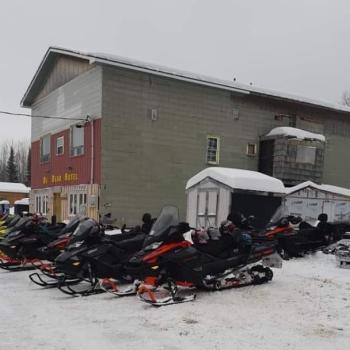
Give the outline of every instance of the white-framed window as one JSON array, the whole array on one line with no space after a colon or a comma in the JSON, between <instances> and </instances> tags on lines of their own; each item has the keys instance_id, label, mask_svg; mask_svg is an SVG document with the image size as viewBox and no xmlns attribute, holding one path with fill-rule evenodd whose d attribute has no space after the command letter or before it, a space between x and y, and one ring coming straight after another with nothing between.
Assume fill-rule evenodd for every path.
<instances>
[{"instance_id":1,"label":"white-framed window","mask_svg":"<svg viewBox=\"0 0 350 350\"><path fill-rule=\"evenodd\" d=\"M85 193L70 193L69 196L69 215L84 214L86 214L87 202L87 194Z\"/></svg>"},{"instance_id":2,"label":"white-framed window","mask_svg":"<svg viewBox=\"0 0 350 350\"><path fill-rule=\"evenodd\" d=\"M77 125L75 125L71 127L70 138L71 157L72 156L76 156L84 154L84 127L80 126L81 127L77 127Z\"/></svg>"},{"instance_id":3,"label":"white-framed window","mask_svg":"<svg viewBox=\"0 0 350 350\"><path fill-rule=\"evenodd\" d=\"M246 154L249 156L255 156L257 153L257 145L254 143L248 143L247 146L246 150Z\"/></svg>"},{"instance_id":4,"label":"white-framed window","mask_svg":"<svg viewBox=\"0 0 350 350\"><path fill-rule=\"evenodd\" d=\"M220 137L216 136L207 136L207 149L206 160L208 164L219 164L220 146Z\"/></svg>"},{"instance_id":5,"label":"white-framed window","mask_svg":"<svg viewBox=\"0 0 350 350\"><path fill-rule=\"evenodd\" d=\"M63 136L56 138L56 155L63 155L64 153L64 136Z\"/></svg>"},{"instance_id":6,"label":"white-framed window","mask_svg":"<svg viewBox=\"0 0 350 350\"><path fill-rule=\"evenodd\" d=\"M47 215L48 211L48 195L36 195L35 198L35 212L43 215Z\"/></svg>"},{"instance_id":7,"label":"white-framed window","mask_svg":"<svg viewBox=\"0 0 350 350\"><path fill-rule=\"evenodd\" d=\"M40 158L41 162L46 162L50 159L51 139L50 135L44 135L40 140Z\"/></svg>"}]
</instances>

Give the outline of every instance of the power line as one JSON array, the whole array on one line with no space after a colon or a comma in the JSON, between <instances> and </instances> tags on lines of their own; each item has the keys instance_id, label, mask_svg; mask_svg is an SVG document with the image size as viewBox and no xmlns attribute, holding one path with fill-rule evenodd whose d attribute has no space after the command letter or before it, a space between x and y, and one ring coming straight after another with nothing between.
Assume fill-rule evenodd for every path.
<instances>
[{"instance_id":1,"label":"power line","mask_svg":"<svg viewBox=\"0 0 350 350\"><path fill-rule=\"evenodd\" d=\"M60 117L56 116L38 115L34 115L22 113L18 113L5 111L0 111L0 114L15 116L21 116L33 118L40 118L51 119L70 120L86 121L89 118L78 118Z\"/></svg>"}]
</instances>

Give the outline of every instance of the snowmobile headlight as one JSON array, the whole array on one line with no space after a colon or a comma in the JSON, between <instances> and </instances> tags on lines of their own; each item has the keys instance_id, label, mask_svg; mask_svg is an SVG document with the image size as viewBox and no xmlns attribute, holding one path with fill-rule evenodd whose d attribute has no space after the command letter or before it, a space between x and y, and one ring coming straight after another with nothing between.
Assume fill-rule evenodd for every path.
<instances>
[{"instance_id":1,"label":"snowmobile headlight","mask_svg":"<svg viewBox=\"0 0 350 350\"><path fill-rule=\"evenodd\" d=\"M76 261L71 263L73 264L71 265L75 266L79 266L80 265L80 261Z\"/></svg>"},{"instance_id":2,"label":"snowmobile headlight","mask_svg":"<svg viewBox=\"0 0 350 350\"><path fill-rule=\"evenodd\" d=\"M14 249L18 246L15 245L13 245L9 247L12 249Z\"/></svg>"},{"instance_id":3,"label":"snowmobile headlight","mask_svg":"<svg viewBox=\"0 0 350 350\"><path fill-rule=\"evenodd\" d=\"M154 270L156 270L160 267L156 265L157 266L154 266L150 267Z\"/></svg>"},{"instance_id":4,"label":"snowmobile headlight","mask_svg":"<svg viewBox=\"0 0 350 350\"><path fill-rule=\"evenodd\" d=\"M144 251L149 251L157 249L162 243L163 242L155 242L149 245L144 248Z\"/></svg>"}]
</instances>

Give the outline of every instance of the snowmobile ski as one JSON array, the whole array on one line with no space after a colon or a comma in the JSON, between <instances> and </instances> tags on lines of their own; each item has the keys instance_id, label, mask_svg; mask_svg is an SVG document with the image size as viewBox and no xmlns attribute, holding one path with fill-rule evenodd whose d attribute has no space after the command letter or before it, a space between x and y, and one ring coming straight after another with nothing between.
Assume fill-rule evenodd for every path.
<instances>
[{"instance_id":1,"label":"snowmobile ski","mask_svg":"<svg viewBox=\"0 0 350 350\"><path fill-rule=\"evenodd\" d=\"M59 290L65 294L72 296L87 296L99 294L105 292L105 290L101 289L99 285L98 281L89 281L82 279L79 280L74 283L70 283L70 281L68 280L60 280L57 286ZM88 286L82 289L80 287L85 284L88 284ZM72 288L73 284L74 285L78 287L76 289Z\"/></svg>"},{"instance_id":2,"label":"snowmobile ski","mask_svg":"<svg viewBox=\"0 0 350 350\"><path fill-rule=\"evenodd\" d=\"M140 283L139 281L135 281L134 283L126 285L123 284L123 288L120 288L119 283L119 281L111 278L104 278L99 281L100 287L102 289L106 292L110 293L119 297L126 296L136 295Z\"/></svg>"},{"instance_id":3,"label":"snowmobile ski","mask_svg":"<svg viewBox=\"0 0 350 350\"><path fill-rule=\"evenodd\" d=\"M189 290L184 289L184 290L178 288L174 282L169 280L166 287L156 287L145 285L144 284L140 285L137 292L140 300L156 307L164 306L182 303L193 301L196 297L196 293L190 293L189 295Z\"/></svg>"}]
</instances>

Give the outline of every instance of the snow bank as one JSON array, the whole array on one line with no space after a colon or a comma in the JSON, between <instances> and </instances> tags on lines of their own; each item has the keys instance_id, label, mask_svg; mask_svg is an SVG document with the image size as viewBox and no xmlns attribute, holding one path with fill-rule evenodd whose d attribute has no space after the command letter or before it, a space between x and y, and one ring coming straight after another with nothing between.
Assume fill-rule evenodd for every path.
<instances>
[{"instance_id":1,"label":"snow bank","mask_svg":"<svg viewBox=\"0 0 350 350\"><path fill-rule=\"evenodd\" d=\"M30 192L30 188L25 186L24 184L20 183L1 182L0 183L0 192L5 192L24 193L28 193Z\"/></svg>"},{"instance_id":2,"label":"snow bank","mask_svg":"<svg viewBox=\"0 0 350 350\"><path fill-rule=\"evenodd\" d=\"M285 193L285 188L282 181L270 176L258 172L240 169L216 167L210 167L203 170L188 180L186 187L186 190L207 178L211 178L228 186L233 189L240 189L265 192Z\"/></svg>"},{"instance_id":3,"label":"snow bank","mask_svg":"<svg viewBox=\"0 0 350 350\"><path fill-rule=\"evenodd\" d=\"M301 129L290 127L277 127L273 129L267 134L264 136L283 136L295 138L303 140L305 139L316 140L320 141L325 142L325 136L321 134L318 134L307 131Z\"/></svg>"}]
</instances>

